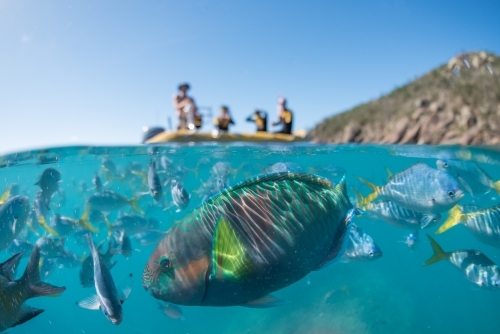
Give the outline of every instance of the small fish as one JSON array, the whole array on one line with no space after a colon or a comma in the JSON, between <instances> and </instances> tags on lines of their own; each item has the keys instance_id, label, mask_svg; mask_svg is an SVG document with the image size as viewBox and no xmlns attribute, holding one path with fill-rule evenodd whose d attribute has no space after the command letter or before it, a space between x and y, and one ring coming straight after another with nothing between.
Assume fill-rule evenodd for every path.
<instances>
[{"instance_id":1,"label":"small fish","mask_svg":"<svg viewBox=\"0 0 500 334\"><path fill-rule=\"evenodd\" d=\"M265 174L266 173L287 172L296 172L298 173L303 171L302 167L295 163L289 162L279 162L269 166L269 167L264 169Z\"/></svg>"},{"instance_id":2,"label":"small fish","mask_svg":"<svg viewBox=\"0 0 500 334\"><path fill-rule=\"evenodd\" d=\"M360 228L356 224L352 223L349 228L347 236L348 240L346 249L344 255L342 255L342 259L348 261L359 261L366 262L376 260L382 256L382 252L374 241L372 237L367 234Z\"/></svg>"},{"instance_id":3,"label":"small fish","mask_svg":"<svg viewBox=\"0 0 500 334\"><path fill-rule=\"evenodd\" d=\"M78 268L82 263L82 259L74 253L67 251L59 257L55 259L56 261L57 268L61 269L64 268Z\"/></svg>"},{"instance_id":4,"label":"small fish","mask_svg":"<svg viewBox=\"0 0 500 334\"><path fill-rule=\"evenodd\" d=\"M161 182L157 172L156 173L155 165L153 161L151 161L149 165L147 178L149 191L150 194L156 202L157 202L161 201L163 193L162 188Z\"/></svg>"},{"instance_id":5,"label":"small fish","mask_svg":"<svg viewBox=\"0 0 500 334\"><path fill-rule=\"evenodd\" d=\"M40 269L40 274L41 278L45 280L49 278L57 267L57 259L53 258L45 258L41 257L39 265Z\"/></svg>"},{"instance_id":6,"label":"small fish","mask_svg":"<svg viewBox=\"0 0 500 334\"><path fill-rule=\"evenodd\" d=\"M53 194L59 190L59 185L61 178L61 173L54 168L50 167L50 168L45 169L39 179L35 184L41 188L41 195L45 200L48 205Z\"/></svg>"},{"instance_id":7,"label":"small fish","mask_svg":"<svg viewBox=\"0 0 500 334\"><path fill-rule=\"evenodd\" d=\"M384 197L405 208L415 211L430 214L434 214L449 210L452 207L465 195L457 181L447 173L437 169L432 168L424 163L417 163L399 173L392 175L386 185L380 187L360 178L360 180L372 189L373 193L366 197L365 201L360 205L364 206L380 196Z\"/></svg>"},{"instance_id":8,"label":"small fish","mask_svg":"<svg viewBox=\"0 0 500 334\"><path fill-rule=\"evenodd\" d=\"M29 199L25 196L16 195L16 196L11 197L0 206L0 250L7 248L18 235L23 231L30 212L29 207Z\"/></svg>"},{"instance_id":9,"label":"small fish","mask_svg":"<svg viewBox=\"0 0 500 334\"><path fill-rule=\"evenodd\" d=\"M479 209L475 207L463 207L456 205L448 212L448 218L436 232L436 234L440 234L457 225L462 224L480 241L494 247L500 248L500 205L484 209Z\"/></svg>"},{"instance_id":10,"label":"small fish","mask_svg":"<svg viewBox=\"0 0 500 334\"><path fill-rule=\"evenodd\" d=\"M47 237L42 237L37 240L36 245L39 248L40 252L44 258L56 258L64 255L67 252L64 248L64 239L55 239Z\"/></svg>"},{"instance_id":11,"label":"small fish","mask_svg":"<svg viewBox=\"0 0 500 334\"><path fill-rule=\"evenodd\" d=\"M79 274L80 283L82 287L87 288L94 286L94 266L93 257L91 253L89 256L85 258L80 269ZM108 249L106 253L101 253L100 250L104 243L101 243L97 248L100 253L101 264L104 264L110 270L115 266L117 262L112 260L112 257L116 254L112 250L111 245L108 245ZM89 233L87 232L85 236Z\"/></svg>"},{"instance_id":12,"label":"small fish","mask_svg":"<svg viewBox=\"0 0 500 334\"><path fill-rule=\"evenodd\" d=\"M131 206L139 213L143 214L143 210L139 207L137 202L138 198L127 199L127 198L110 190L104 190L103 192L92 195L87 199L87 210L93 209L98 210L103 212L107 212L111 211L118 210L126 206Z\"/></svg>"},{"instance_id":13,"label":"small fish","mask_svg":"<svg viewBox=\"0 0 500 334\"><path fill-rule=\"evenodd\" d=\"M39 191L35 196L33 205L34 211L38 224L42 226L46 231L56 237L59 236L55 230L48 225L47 220L49 208L48 204L43 196L42 191Z\"/></svg>"},{"instance_id":14,"label":"small fish","mask_svg":"<svg viewBox=\"0 0 500 334\"><path fill-rule=\"evenodd\" d=\"M401 241L406 244L409 248L414 249L419 241L419 235L418 230L416 230L407 236L406 236L404 241Z\"/></svg>"},{"instance_id":15,"label":"small fish","mask_svg":"<svg viewBox=\"0 0 500 334\"><path fill-rule=\"evenodd\" d=\"M372 217L386 222L391 225L405 229L413 229L411 230L428 228L434 226L441 218L441 214L426 214L401 207L393 201L387 200L376 202L370 202L364 205L359 204L365 202L365 200L360 193L355 190L354 189L359 207L367 212Z\"/></svg>"},{"instance_id":16,"label":"small fish","mask_svg":"<svg viewBox=\"0 0 500 334\"><path fill-rule=\"evenodd\" d=\"M40 281L40 274L39 263L40 255L38 247L34 247L24 273L20 279L11 281L6 277L0 276L1 297L0 298L0 332L28 321L41 314L45 310L33 308L24 304L25 301L31 298L46 296L54 296L62 294L65 290L65 287L59 287ZM14 255L11 259L19 256Z\"/></svg>"},{"instance_id":17,"label":"small fish","mask_svg":"<svg viewBox=\"0 0 500 334\"><path fill-rule=\"evenodd\" d=\"M145 231L149 228L150 222L149 220L140 216L134 215L123 215L117 219L115 223L111 225L112 230L123 230L129 235L134 235Z\"/></svg>"},{"instance_id":18,"label":"small fish","mask_svg":"<svg viewBox=\"0 0 500 334\"><path fill-rule=\"evenodd\" d=\"M186 191L182 184L175 179L174 178L171 182L171 194L173 202L173 203L177 208L176 212L179 212L186 208L189 204L191 195Z\"/></svg>"},{"instance_id":19,"label":"small fish","mask_svg":"<svg viewBox=\"0 0 500 334\"><path fill-rule=\"evenodd\" d=\"M477 195L481 195L486 193L493 189L500 195L500 181L494 182L487 173L474 163L474 162L458 160L437 160L436 164L437 168L448 173L457 179L465 190L474 196Z\"/></svg>"},{"instance_id":20,"label":"small fish","mask_svg":"<svg viewBox=\"0 0 500 334\"><path fill-rule=\"evenodd\" d=\"M220 177L225 179L230 177L232 173L232 169L230 164L227 162L218 162L214 164L210 170L210 173L213 178L217 178Z\"/></svg>"},{"instance_id":21,"label":"small fish","mask_svg":"<svg viewBox=\"0 0 500 334\"><path fill-rule=\"evenodd\" d=\"M127 234L126 234L124 230L117 230L112 234L113 238L114 239L112 239L114 243L113 248L117 250L117 252L123 255L124 257L129 258L132 254L132 246L131 241Z\"/></svg>"},{"instance_id":22,"label":"small fish","mask_svg":"<svg viewBox=\"0 0 500 334\"><path fill-rule=\"evenodd\" d=\"M20 240L18 239L14 239L7 249L8 250L6 251L12 255L19 253L23 253L23 256L28 256L31 252L34 246L33 244L27 241Z\"/></svg>"},{"instance_id":23,"label":"small fish","mask_svg":"<svg viewBox=\"0 0 500 334\"><path fill-rule=\"evenodd\" d=\"M134 239L140 243L140 245L145 247L151 245L156 244L161 241L161 239L165 236L166 232L158 230L153 229L149 229L145 231L134 235Z\"/></svg>"},{"instance_id":24,"label":"small fish","mask_svg":"<svg viewBox=\"0 0 500 334\"><path fill-rule=\"evenodd\" d=\"M463 275L471 282L482 288L489 290L500 290L500 268L484 254L477 250L460 250L449 252L445 252L437 243L433 238L427 235L431 244L434 253L435 254L422 265L427 266L442 260L446 260L462 272Z\"/></svg>"},{"instance_id":25,"label":"small fish","mask_svg":"<svg viewBox=\"0 0 500 334\"><path fill-rule=\"evenodd\" d=\"M167 316L173 319L179 319L184 321L185 319L183 315L182 311L180 307L174 304L166 302L164 303L158 302L158 308Z\"/></svg>"},{"instance_id":26,"label":"small fish","mask_svg":"<svg viewBox=\"0 0 500 334\"><path fill-rule=\"evenodd\" d=\"M94 271L94 284L97 294L76 303L80 307L92 310L96 310L100 309L109 321L114 325L118 325L122 322L123 316L122 305L131 292L131 285L126 287L120 296L120 294L117 289L112 276L107 266L101 260L100 255L94 244L90 234L87 234L86 236L92 255ZM131 279L133 274L128 274Z\"/></svg>"},{"instance_id":27,"label":"small fish","mask_svg":"<svg viewBox=\"0 0 500 334\"><path fill-rule=\"evenodd\" d=\"M96 191L100 193L101 191L102 193L103 189L104 186L100 177L98 173L96 172L93 177L92 180L92 182Z\"/></svg>"},{"instance_id":28,"label":"small fish","mask_svg":"<svg viewBox=\"0 0 500 334\"><path fill-rule=\"evenodd\" d=\"M60 238L64 238L68 236L74 232L80 224L79 221L68 217L62 216L59 214L54 214L52 217L50 226L56 233Z\"/></svg>"}]
</instances>

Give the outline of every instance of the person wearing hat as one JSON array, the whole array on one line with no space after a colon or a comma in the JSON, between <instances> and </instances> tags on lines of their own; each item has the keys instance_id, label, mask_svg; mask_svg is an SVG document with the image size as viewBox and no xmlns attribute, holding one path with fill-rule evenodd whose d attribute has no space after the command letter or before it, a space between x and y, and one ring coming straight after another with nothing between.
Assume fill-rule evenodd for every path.
<instances>
[{"instance_id":1,"label":"person wearing hat","mask_svg":"<svg viewBox=\"0 0 500 334\"><path fill-rule=\"evenodd\" d=\"M248 122L255 122L257 127L257 132L267 132L267 113L264 111L254 110L256 111L245 120Z\"/></svg>"},{"instance_id":2,"label":"person wearing hat","mask_svg":"<svg viewBox=\"0 0 500 334\"><path fill-rule=\"evenodd\" d=\"M286 103L286 99L282 97L279 97L278 102L278 108L279 120L271 124L274 126L281 124L282 124L282 130L278 131L274 133L292 134L292 129L293 115L292 111L287 108Z\"/></svg>"},{"instance_id":3,"label":"person wearing hat","mask_svg":"<svg viewBox=\"0 0 500 334\"><path fill-rule=\"evenodd\" d=\"M214 124L218 129L220 131L228 131L229 125L231 124L235 124L229 114L229 110L227 106L222 106L221 108L221 112L220 116L214 119Z\"/></svg>"},{"instance_id":4,"label":"person wearing hat","mask_svg":"<svg viewBox=\"0 0 500 334\"><path fill-rule=\"evenodd\" d=\"M201 127L201 116L197 112L197 108L195 102L193 98L188 96L187 93L190 87L188 83L183 83L178 86L178 93L174 94L173 99L173 105L177 112L178 122L178 130L185 129L192 129Z\"/></svg>"}]
</instances>

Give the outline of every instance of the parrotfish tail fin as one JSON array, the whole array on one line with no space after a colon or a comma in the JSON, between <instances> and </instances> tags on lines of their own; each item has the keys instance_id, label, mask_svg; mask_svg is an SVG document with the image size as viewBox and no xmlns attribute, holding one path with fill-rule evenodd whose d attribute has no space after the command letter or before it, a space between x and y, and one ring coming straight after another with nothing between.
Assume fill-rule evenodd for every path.
<instances>
[{"instance_id":1,"label":"parrotfish tail fin","mask_svg":"<svg viewBox=\"0 0 500 334\"><path fill-rule=\"evenodd\" d=\"M245 246L241 241L228 220L221 215L216 225L213 238L212 265L213 270L212 274L219 278L222 278L235 281L239 280L251 271L251 263Z\"/></svg>"},{"instance_id":2,"label":"parrotfish tail fin","mask_svg":"<svg viewBox=\"0 0 500 334\"><path fill-rule=\"evenodd\" d=\"M28 292L27 294L27 298L32 298L42 296L53 296L62 294L66 289L65 287L59 287L40 281L40 269L39 265L40 261L40 248L37 246L35 246L32 251L25 271L23 275L19 281L22 285L27 287Z\"/></svg>"},{"instance_id":3,"label":"parrotfish tail fin","mask_svg":"<svg viewBox=\"0 0 500 334\"><path fill-rule=\"evenodd\" d=\"M92 232L94 233L98 233L99 231L98 229L91 224L89 220L89 215L90 207L88 204L82 216L79 221L80 225Z\"/></svg>"},{"instance_id":4,"label":"parrotfish tail fin","mask_svg":"<svg viewBox=\"0 0 500 334\"><path fill-rule=\"evenodd\" d=\"M440 227L435 233L436 234L440 234L446 231L456 225L460 223L464 217L465 216L458 205L455 205L448 213L448 218Z\"/></svg>"},{"instance_id":5,"label":"parrotfish tail fin","mask_svg":"<svg viewBox=\"0 0 500 334\"><path fill-rule=\"evenodd\" d=\"M385 170L388 176L388 178L391 178L393 176L393 172L387 167L385 167Z\"/></svg>"},{"instance_id":6,"label":"parrotfish tail fin","mask_svg":"<svg viewBox=\"0 0 500 334\"><path fill-rule=\"evenodd\" d=\"M19 252L21 253L16 254L6 261L0 264L0 268L3 273L8 280L12 281L14 276L15 276L19 263L23 255L23 252Z\"/></svg>"},{"instance_id":7,"label":"parrotfish tail fin","mask_svg":"<svg viewBox=\"0 0 500 334\"><path fill-rule=\"evenodd\" d=\"M49 233L56 237L59 237L58 233L48 225L45 219L42 215L38 215L37 213L37 219L40 225Z\"/></svg>"},{"instance_id":8,"label":"parrotfish tail fin","mask_svg":"<svg viewBox=\"0 0 500 334\"><path fill-rule=\"evenodd\" d=\"M266 295L264 296L259 298L251 301L246 304L240 306L251 308L268 308L282 306L288 304L288 302L281 300L276 297L272 295Z\"/></svg>"},{"instance_id":9,"label":"parrotfish tail fin","mask_svg":"<svg viewBox=\"0 0 500 334\"><path fill-rule=\"evenodd\" d=\"M433 264L442 260L447 260L450 256L450 254L445 252L438 244L430 235L426 234L431 244L434 253L432 257L427 260L423 265L425 266Z\"/></svg>"},{"instance_id":10,"label":"parrotfish tail fin","mask_svg":"<svg viewBox=\"0 0 500 334\"><path fill-rule=\"evenodd\" d=\"M135 197L131 199L130 198L129 203L132 207L135 210L142 215L144 215L144 211L142 209L138 204L138 201L139 197Z\"/></svg>"},{"instance_id":11,"label":"parrotfish tail fin","mask_svg":"<svg viewBox=\"0 0 500 334\"><path fill-rule=\"evenodd\" d=\"M360 206L364 206L376 199L378 196L380 187L370 182L358 177L359 180L373 190L373 193L370 194L366 197L364 199L361 203L359 203Z\"/></svg>"},{"instance_id":12,"label":"parrotfish tail fin","mask_svg":"<svg viewBox=\"0 0 500 334\"><path fill-rule=\"evenodd\" d=\"M500 194L500 179L499 181L493 182L493 187L498 194Z\"/></svg>"}]
</instances>

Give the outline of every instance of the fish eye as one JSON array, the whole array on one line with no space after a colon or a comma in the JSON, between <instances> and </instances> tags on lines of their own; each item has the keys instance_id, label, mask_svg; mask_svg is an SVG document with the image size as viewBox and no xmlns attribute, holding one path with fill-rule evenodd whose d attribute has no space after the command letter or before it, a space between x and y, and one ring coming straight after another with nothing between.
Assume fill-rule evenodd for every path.
<instances>
[{"instance_id":1,"label":"fish eye","mask_svg":"<svg viewBox=\"0 0 500 334\"><path fill-rule=\"evenodd\" d=\"M450 190L450 192L449 190L447 194L451 197L454 197L455 193L456 192Z\"/></svg>"},{"instance_id":2,"label":"fish eye","mask_svg":"<svg viewBox=\"0 0 500 334\"><path fill-rule=\"evenodd\" d=\"M162 268L167 269L171 268L171 261L166 257L162 257L159 262L159 264Z\"/></svg>"},{"instance_id":3,"label":"fish eye","mask_svg":"<svg viewBox=\"0 0 500 334\"><path fill-rule=\"evenodd\" d=\"M106 316L109 316L108 312L105 308L103 311Z\"/></svg>"},{"instance_id":4,"label":"fish eye","mask_svg":"<svg viewBox=\"0 0 500 334\"><path fill-rule=\"evenodd\" d=\"M443 165L443 167L447 168L449 166L447 162L444 162Z\"/></svg>"}]
</instances>

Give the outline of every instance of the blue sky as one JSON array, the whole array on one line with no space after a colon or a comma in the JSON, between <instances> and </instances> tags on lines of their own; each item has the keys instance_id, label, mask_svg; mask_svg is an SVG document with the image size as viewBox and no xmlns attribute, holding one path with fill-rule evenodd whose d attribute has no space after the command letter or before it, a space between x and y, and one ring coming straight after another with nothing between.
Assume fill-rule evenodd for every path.
<instances>
[{"instance_id":1,"label":"blue sky","mask_svg":"<svg viewBox=\"0 0 500 334\"><path fill-rule=\"evenodd\" d=\"M445 62L459 52L484 49L500 54L499 3L494 1L459 2L455 1L260 1L97 1L54 1L0 0L0 153L56 145L89 144L132 144L140 142L142 125L166 125L166 116L174 116L171 98L179 82L191 82L191 92L200 106L211 106L216 113L221 103L229 106L236 121L235 132L252 132L255 126L243 120L256 108L267 110L273 120L276 116L276 99L281 94L288 98L290 108L295 112L295 129L310 129L324 118L384 94ZM210 123L205 129L212 130Z\"/></svg>"}]
</instances>

